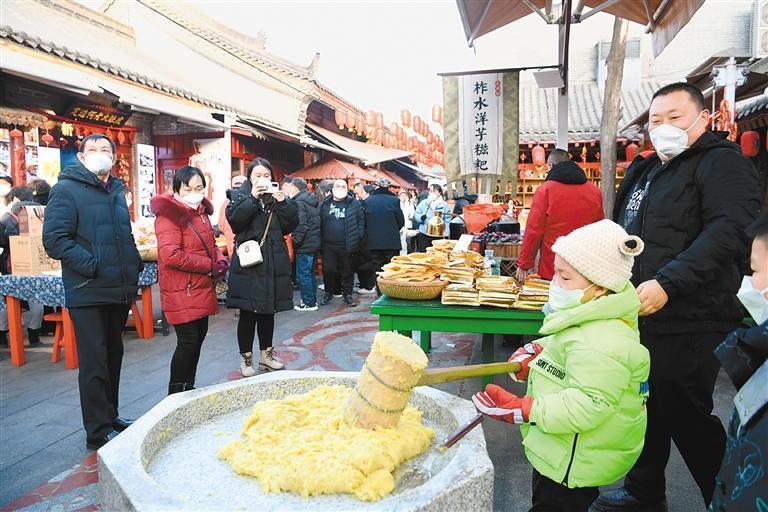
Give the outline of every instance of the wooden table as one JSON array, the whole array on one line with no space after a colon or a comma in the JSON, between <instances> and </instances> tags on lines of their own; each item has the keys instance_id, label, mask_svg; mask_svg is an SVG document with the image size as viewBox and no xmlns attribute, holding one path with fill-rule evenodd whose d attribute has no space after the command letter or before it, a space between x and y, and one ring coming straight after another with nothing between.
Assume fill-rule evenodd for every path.
<instances>
[{"instance_id":1,"label":"wooden table","mask_svg":"<svg viewBox=\"0 0 768 512\"><path fill-rule=\"evenodd\" d=\"M22 366L25 362L22 323L21 300L37 302L46 306L62 307L62 318L66 367L70 369L78 369L78 360L73 326L64 302L64 291L62 277L49 275L35 276L11 275L0 275L0 295L5 295L5 301L0 301L0 309L6 306L8 318L8 335L12 366ZM137 334L141 339L151 339L154 334L152 284L157 282L157 263L145 263L145 267L139 277L141 308L141 313L133 302L132 306Z\"/></svg>"},{"instance_id":2,"label":"wooden table","mask_svg":"<svg viewBox=\"0 0 768 512\"><path fill-rule=\"evenodd\" d=\"M494 362L494 334L537 335L544 318L543 313L536 311L527 311L483 306L475 307L444 305L438 300L422 301L400 300L382 296L371 305L371 312L379 316L379 327L381 331L396 331L411 338L413 330L420 332L421 348L428 354L431 347L431 332L477 333L482 335L482 346L483 362L487 363ZM484 383L490 382L491 378L485 378Z\"/></svg>"}]
</instances>

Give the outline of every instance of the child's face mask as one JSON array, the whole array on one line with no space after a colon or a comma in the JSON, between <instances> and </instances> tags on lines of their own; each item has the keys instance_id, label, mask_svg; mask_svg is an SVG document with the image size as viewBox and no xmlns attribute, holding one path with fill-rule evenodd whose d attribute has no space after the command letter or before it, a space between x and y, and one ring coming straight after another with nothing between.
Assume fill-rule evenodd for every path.
<instances>
[{"instance_id":1,"label":"child's face mask","mask_svg":"<svg viewBox=\"0 0 768 512\"><path fill-rule=\"evenodd\" d=\"M553 281L550 286L549 296L549 300L544 309L545 314L574 308L582 304L586 291L593 287L594 283L583 289L566 290L560 287Z\"/></svg>"}]
</instances>

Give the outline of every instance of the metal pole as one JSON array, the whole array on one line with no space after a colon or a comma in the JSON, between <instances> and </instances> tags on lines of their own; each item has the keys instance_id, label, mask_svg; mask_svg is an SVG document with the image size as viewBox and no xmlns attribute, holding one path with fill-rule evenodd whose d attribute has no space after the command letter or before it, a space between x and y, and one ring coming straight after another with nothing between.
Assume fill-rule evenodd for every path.
<instances>
[{"instance_id":1,"label":"metal pole","mask_svg":"<svg viewBox=\"0 0 768 512\"><path fill-rule=\"evenodd\" d=\"M737 69L738 71L736 60L734 57L730 57L725 67L725 75L724 98L728 104L728 112L730 117L727 121L733 122L735 115L735 96L737 81Z\"/></svg>"},{"instance_id":2,"label":"metal pole","mask_svg":"<svg viewBox=\"0 0 768 512\"><path fill-rule=\"evenodd\" d=\"M565 0L563 6L563 12L562 21L559 26L559 59L564 85L558 92L557 111L557 147L567 151L568 143L568 56L571 16L571 0Z\"/></svg>"}]
</instances>

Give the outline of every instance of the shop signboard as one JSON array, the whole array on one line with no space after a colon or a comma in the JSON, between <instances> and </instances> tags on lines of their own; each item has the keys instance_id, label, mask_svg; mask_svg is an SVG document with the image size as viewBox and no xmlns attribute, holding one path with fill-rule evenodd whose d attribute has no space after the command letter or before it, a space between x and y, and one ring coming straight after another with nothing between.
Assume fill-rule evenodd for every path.
<instances>
[{"instance_id":1,"label":"shop signboard","mask_svg":"<svg viewBox=\"0 0 768 512\"><path fill-rule=\"evenodd\" d=\"M133 112L129 109L120 109L104 105L76 102L71 107L65 116L82 122L108 126L123 126L130 117Z\"/></svg>"}]
</instances>

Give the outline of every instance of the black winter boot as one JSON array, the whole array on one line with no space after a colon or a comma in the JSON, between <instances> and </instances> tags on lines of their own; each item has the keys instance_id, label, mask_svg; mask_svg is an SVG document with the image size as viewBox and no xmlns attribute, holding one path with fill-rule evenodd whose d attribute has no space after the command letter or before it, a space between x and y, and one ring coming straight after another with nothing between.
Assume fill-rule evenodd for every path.
<instances>
[{"instance_id":1,"label":"black winter boot","mask_svg":"<svg viewBox=\"0 0 768 512\"><path fill-rule=\"evenodd\" d=\"M36 346L40 345L40 330L38 329L34 329L28 328L28 335L29 345L32 346Z\"/></svg>"},{"instance_id":2,"label":"black winter boot","mask_svg":"<svg viewBox=\"0 0 768 512\"><path fill-rule=\"evenodd\" d=\"M8 331L0 331L0 346L2 346L6 347L9 345L8 340Z\"/></svg>"},{"instance_id":3,"label":"black winter boot","mask_svg":"<svg viewBox=\"0 0 768 512\"><path fill-rule=\"evenodd\" d=\"M189 384L182 382L180 383L169 383L168 390L168 395L169 395L182 392L187 390L186 386Z\"/></svg>"}]
</instances>

